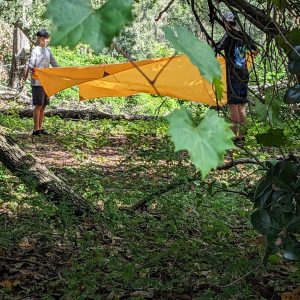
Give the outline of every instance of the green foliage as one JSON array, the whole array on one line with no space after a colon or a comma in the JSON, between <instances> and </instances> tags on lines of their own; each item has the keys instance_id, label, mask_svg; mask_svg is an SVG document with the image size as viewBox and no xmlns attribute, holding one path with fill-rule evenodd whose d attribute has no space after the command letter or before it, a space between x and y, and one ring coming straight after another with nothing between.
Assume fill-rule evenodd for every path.
<instances>
[{"instance_id":1,"label":"green foliage","mask_svg":"<svg viewBox=\"0 0 300 300\"><path fill-rule=\"evenodd\" d=\"M288 5L288 4L287 0L258 0L258 3L269 3L273 4L281 10L285 9Z\"/></svg>"},{"instance_id":2,"label":"green foliage","mask_svg":"<svg viewBox=\"0 0 300 300\"><path fill-rule=\"evenodd\" d=\"M288 32L287 32L285 36L283 37L280 35L275 36L275 38L279 46L283 49L288 53L291 51L291 46L295 46L300 45L300 32L299 28L295 28Z\"/></svg>"},{"instance_id":3,"label":"green foliage","mask_svg":"<svg viewBox=\"0 0 300 300\"><path fill-rule=\"evenodd\" d=\"M174 54L174 50L169 47L166 40L161 27L172 24L177 24L186 27L197 35L200 33L200 29L194 17L190 12L190 9L186 3L182 1L174 1L165 14L164 13L158 22L153 21L158 17L159 12L163 11L166 6L166 0L144 0L142 1L135 1L133 8L134 21L126 27L119 37L116 38L116 43L120 46L135 59L153 58L170 56ZM202 1L198 1L198 4L202 4ZM208 19L205 15L203 19Z\"/></svg>"},{"instance_id":4,"label":"green foliage","mask_svg":"<svg viewBox=\"0 0 300 300\"><path fill-rule=\"evenodd\" d=\"M50 23L42 18L43 13L44 15L46 5L49 0L37 0L30 2L31 1L15 0L13 1L9 0L5 0L0 3L0 18L13 27L17 23L22 29L28 38L34 43L36 38L35 34L38 29L42 27L48 27Z\"/></svg>"},{"instance_id":5,"label":"green foliage","mask_svg":"<svg viewBox=\"0 0 300 300\"><path fill-rule=\"evenodd\" d=\"M295 47L294 47L289 54L289 61L288 68L291 74L298 75L300 76L300 45L299 45Z\"/></svg>"},{"instance_id":6,"label":"green foliage","mask_svg":"<svg viewBox=\"0 0 300 300\"><path fill-rule=\"evenodd\" d=\"M262 102L257 100L255 103L255 112L257 115L260 121L270 124L272 126L277 126L282 124L282 122L279 115L279 105L275 102L273 101L267 104L262 103Z\"/></svg>"},{"instance_id":7,"label":"green foliage","mask_svg":"<svg viewBox=\"0 0 300 300\"><path fill-rule=\"evenodd\" d=\"M293 104L300 103L300 83L296 83L295 85L288 89L284 96L284 102L288 104Z\"/></svg>"},{"instance_id":8,"label":"green foliage","mask_svg":"<svg viewBox=\"0 0 300 300\"><path fill-rule=\"evenodd\" d=\"M300 74L300 45L298 45L291 50L289 54L289 61L288 68L291 74L297 75L299 78ZM293 104L300 103L300 83L296 83L295 85L289 88L286 92L284 96L284 102L288 104Z\"/></svg>"},{"instance_id":9,"label":"green foliage","mask_svg":"<svg viewBox=\"0 0 300 300\"><path fill-rule=\"evenodd\" d=\"M213 287L227 285L239 278L239 283L222 289L193 290L193 299L259 299L260 295L249 285L248 278L244 278L245 270L255 270L256 278L265 278L266 270L259 267L261 246L254 245L255 233L249 222L252 203L238 194L213 193L219 189L213 187L211 192L206 190L208 185L199 180L180 185L166 193L159 193L160 188L165 189L171 182L180 183L194 174L194 169L185 155L174 153L174 147L168 136L168 124L164 121L147 122L143 121L85 120L72 121L55 117L45 119L45 127L55 134L50 138L30 139L32 120L19 118L17 114L13 116L0 115L0 124L9 127L8 134L18 141L24 151L40 156L44 164L67 182L79 194L103 209L95 221L88 217L80 218L72 215L63 203L59 206L52 205L41 195L31 192L0 164L0 225L2 229L0 235L0 247L8 248L7 257L34 259L44 264L35 274L38 279L33 279L25 271L32 271L32 264L22 264L21 270L12 262L5 262L5 267L12 266L11 270L20 270L23 290L17 286L8 294L8 299L32 297L35 293L46 299L60 298L83 299L105 299L108 295L120 298L135 291L148 291L155 298L166 298L171 291L180 295L191 294L191 286L207 286L207 280ZM227 189L243 190L244 177L250 177L248 171L256 169L245 166L238 170L233 168L224 172L225 176L214 175L206 179L208 183L217 181ZM135 212L119 209L123 205L127 207L153 193L157 193L147 210ZM38 242L25 253L17 247L22 237L34 238ZM268 283L276 288L280 282L280 291L290 288L292 283L285 275L283 279L276 276L276 286L272 278ZM289 272L283 262L273 259L271 267ZM204 107L192 110L199 120L204 116ZM298 220L289 226L289 231L294 231ZM294 286L300 275L294 274ZM0 287L0 299L4 292ZM10 210L6 216L5 209Z\"/></svg>"},{"instance_id":10,"label":"green foliage","mask_svg":"<svg viewBox=\"0 0 300 300\"><path fill-rule=\"evenodd\" d=\"M286 137L285 137L283 129L276 129L270 128L267 133L257 134L255 136L257 143L268 147L275 146L279 147L285 143L286 141Z\"/></svg>"},{"instance_id":11,"label":"green foliage","mask_svg":"<svg viewBox=\"0 0 300 300\"><path fill-rule=\"evenodd\" d=\"M268 0L268 1L273 3L274 4L280 9L282 10L287 7L288 3L287 4L287 0Z\"/></svg>"},{"instance_id":12,"label":"green foliage","mask_svg":"<svg viewBox=\"0 0 300 300\"><path fill-rule=\"evenodd\" d=\"M210 82L214 84L216 88L216 93L219 100L222 97L223 85L221 78L221 68L219 63L216 58L213 50L207 43L200 41L186 29L175 25L174 28L174 32L170 27L166 27L162 30L164 30L166 37L172 44L177 51L185 53L189 58L193 64L197 66L202 76Z\"/></svg>"},{"instance_id":13,"label":"green foliage","mask_svg":"<svg viewBox=\"0 0 300 300\"><path fill-rule=\"evenodd\" d=\"M68 46L72 48L81 43L88 44L96 52L98 52L104 48L110 46L113 38L118 35L125 25L131 21L132 17L131 13L132 9L132 0L110 0L98 9L94 9L92 5L89 1L81 0L68 0L64 1L56 0L50 0L47 9L46 16L52 20L56 27L55 32L54 30L52 43L55 45Z\"/></svg>"},{"instance_id":14,"label":"green foliage","mask_svg":"<svg viewBox=\"0 0 300 300\"><path fill-rule=\"evenodd\" d=\"M108 64L124 62L124 57L113 57L107 54L101 54L103 53L97 54L93 53L90 48L86 45L79 45L74 49L70 49L62 47L52 47L51 50L53 54L60 66L82 66L98 64Z\"/></svg>"},{"instance_id":15,"label":"green foliage","mask_svg":"<svg viewBox=\"0 0 300 300\"><path fill-rule=\"evenodd\" d=\"M230 125L217 115L216 111L209 111L204 119L198 124L195 123L190 112L185 109L174 111L168 118L170 125L170 133L175 146L175 151L186 150L188 151L191 158L197 169L201 171L202 177L206 177L209 171L214 168L220 163L223 162L225 151L234 147L232 140L233 134L230 128Z\"/></svg>"},{"instance_id":16,"label":"green foliage","mask_svg":"<svg viewBox=\"0 0 300 300\"><path fill-rule=\"evenodd\" d=\"M300 45L298 45L294 47L289 53L289 59L292 61L300 61Z\"/></svg>"},{"instance_id":17,"label":"green foliage","mask_svg":"<svg viewBox=\"0 0 300 300\"><path fill-rule=\"evenodd\" d=\"M290 73L295 75L300 74L300 61L293 61L288 64L288 69Z\"/></svg>"},{"instance_id":18,"label":"green foliage","mask_svg":"<svg viewBox=\"0 0 300 300\"><path fill-rule=\"evenodd\" d=\"M299 233L300 223L300 164L294 161L286 160L277 163L276 165L270 168L265 177L263 177L257 185L254 197L256 211L251 215L251 221L254 228L259 232L267 237L267 244L264 261L267 262L269 255L273 254L282 249L284 257L289 260L300 260L300 243L294 234Z\"/></svg>"}]
</instances>

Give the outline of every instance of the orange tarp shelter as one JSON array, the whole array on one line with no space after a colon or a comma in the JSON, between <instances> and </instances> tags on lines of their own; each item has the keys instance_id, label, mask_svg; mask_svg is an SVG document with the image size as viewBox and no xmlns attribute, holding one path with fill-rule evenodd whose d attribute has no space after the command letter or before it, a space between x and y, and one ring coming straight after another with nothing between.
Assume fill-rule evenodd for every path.
<instances>
[{"instance_id":1,"label":"orange tarp shelter","mask_svg":"<svg viewBox=\"0 0 300 300\"><path fill-rule=\"evenodd\" d=\"M168 96L185 100L197 102L215 106L217 105L215 94L212 84L207 81L201 76L197 67L191 63L187 56L176 56L166 58L154 59L124 63L77 67L67 67L36 69L35 73L40 80L48 96L51 96L58 92L70 87L77 85L79 86L80 99L85 100L95 98L109 97L128 96L140 93L147 93L155 95ZM221 67L224 89L226 92L226 68L224 58L218 57ZM227 101L227 95L224 91L221 102L224 105Z\"/></svg>"}]
</instances>

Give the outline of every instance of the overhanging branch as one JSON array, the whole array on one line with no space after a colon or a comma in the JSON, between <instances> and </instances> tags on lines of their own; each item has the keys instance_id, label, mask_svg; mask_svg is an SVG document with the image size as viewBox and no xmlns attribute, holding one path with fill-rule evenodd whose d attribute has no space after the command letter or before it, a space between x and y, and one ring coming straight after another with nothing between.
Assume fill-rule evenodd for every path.
<instances>
[{"instance_id":1,"label":"overhanging branch","mask_svg":"<svg viewBox=\"0 0 300 300\"><path fill-rule=\"evenodd\" d=\"M281 33L285 34L286 30L283 28L273 20L270 16L266 14L264 10L258 8L247 1L243 0L236 1L234 0L222 0L229 8L232 7L239 11L242 14L253 24L258 28L267 34L272 36L277 35L281 32Z\"/></svg>"}]
</instances>

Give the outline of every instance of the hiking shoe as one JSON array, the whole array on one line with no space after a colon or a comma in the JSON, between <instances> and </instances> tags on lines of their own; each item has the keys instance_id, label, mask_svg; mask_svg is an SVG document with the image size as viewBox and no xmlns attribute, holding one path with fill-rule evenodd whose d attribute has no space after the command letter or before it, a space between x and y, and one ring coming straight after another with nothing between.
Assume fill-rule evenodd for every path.
<instances>
[{"instance_id":1,"label":"hiking shoe","mask_svg":"<svg viewBox=\"0 0 300 300\"><path fill-rule=\"evenodd\" d=\"M50 133L44 129L41 129L40 132L40 134L45 135L50 135Z\"/></svg>"},{"instance_id":2,"label":"hiking shoe","mask_svg":"<svg viewBox=\"0 0 300 300\"><path fill-rule=\"evenodd\" d=\"M32 135L33 136L40 136L41 134L41 130L33 130Z\"/></svg>"}]
</instances>

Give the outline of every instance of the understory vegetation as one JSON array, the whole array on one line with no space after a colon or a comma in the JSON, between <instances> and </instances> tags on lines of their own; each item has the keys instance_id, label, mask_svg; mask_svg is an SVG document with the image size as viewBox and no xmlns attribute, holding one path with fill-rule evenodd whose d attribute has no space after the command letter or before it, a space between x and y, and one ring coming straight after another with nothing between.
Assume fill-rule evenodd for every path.
<instances>
[{"instance_id":1,"label":"understory vegetation","mask_svg":"<svg viewBox=\"0 0 300 300\"><path fill-rule=\"evenodd\" d=\"M7 274L1 281L1 295L7 299L31 299L37 296L47 299L61 298L66 299L148 299L244 299L280 299L278 294L296 290L300 278L299 264L284 262L279 255L272 255L267 269L261 265L265 241L251 228L250 219L253 205L248 198L237 193L250 193L260 174L252 168L243 166L213 173L203 182L190 179L195 171L185 154L174 154L173 146L167 134L167 123L163 120L159 122L139 121L76 121L48 118L45 125L55 134L50 138L32 139L29 134L32 125L30 120L1 116L0 124L11 130L10 135L20 143L26 152L41 159L46 166L102 211L97 221L88 216L76 218L64 203L58 206L51 205L43 196L26 187L1 166L0 172L1 242L2 263L1 270ZM134 211L130 209L131 205L144 198L148 199L148 209ZM240 152L236 150L226 155L239 158ZM172 183L174 188L164 192L158 192ZM245 147L253 148L251 135ZM265 156L273 154L271 149L265 149Z\"/></svg>"},{"instance_id":2,"label":"understory vegetation","mask_svg":"<svg viewBox=\"0 0 300 300\"><path fill-rule=\"evenodd\" d=\"M205 0L186 1L144 0L75 0L0 0L0 274L0 300L54 300L117 299L200 300L296 300L300 299L300 83L300 38L299 24L300 7L298 1L288 0L233 1ZM51 51L61 67L112 64L183 54L187 56L213 88L216 107L170 97L142 93L127 97L100 98L79 102L79 86L74 86L53 95L46 111L65 110L66 115L46 117L43 125L51 135L32 136L33 120L21 114L25 111L32 112L30 79L24 79L29 52L35 41L35 31L43 26L53 32ZM241 126L245 137L234 140L228 106L219 103L222 93L221 69L212 48L226 30L222 13L229 10L233 12L241 31L250 35L258 49L254 60L248 62L250 73L247 122ZM57 200L47 175L41 185L34 175L24 179L24 174L32 174L37 164L66 187L67 192L77 200L73 202L63 197ZM13 169L8 162L4 145L22 149L13 158L20 164L28 158L31 164ZM82 112L99 112L103 118L82 117ZM23 41L24 51L17 51L18 38ZM146 82L154 88L162 69L154 80ZM78 112L79 118L70 119L69 111ZM78 210L76 201L83 201L84 210Z\"/></svg>"}]
</instances>

